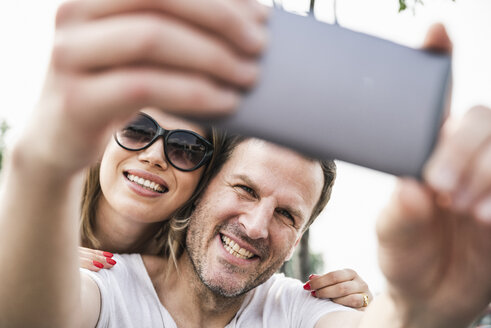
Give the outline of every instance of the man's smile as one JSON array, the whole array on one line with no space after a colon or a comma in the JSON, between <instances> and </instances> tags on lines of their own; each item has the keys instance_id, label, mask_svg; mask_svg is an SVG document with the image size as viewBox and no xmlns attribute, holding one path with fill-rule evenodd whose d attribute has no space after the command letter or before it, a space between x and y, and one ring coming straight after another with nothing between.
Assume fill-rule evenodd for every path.
<instances>
[{"instance_id":1,"label":"man's smile","mask_svg":"<svg viewBox=\"0 0 491 328\"><path fill-rule=\"evenodd\" d=\"M221 239L225 249L232 255L239 258L244 259L248 259L253 258L254 254L246 249L241 247L234 241L228 237L224 235L220 234Z\"/></svg>"}]
</instances>

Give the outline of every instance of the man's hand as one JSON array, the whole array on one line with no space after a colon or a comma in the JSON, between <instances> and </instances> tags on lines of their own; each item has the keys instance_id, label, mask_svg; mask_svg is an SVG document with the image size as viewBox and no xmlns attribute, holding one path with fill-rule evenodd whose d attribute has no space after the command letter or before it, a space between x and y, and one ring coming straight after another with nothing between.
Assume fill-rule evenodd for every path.
<instances>
[{"instance_id":1,"label":"man's hand","mask_svg":"<svg viewBox=\"0 0 491 328\"><path fill-rule=\"evenodd\" d=\"M469 111L460 124L451 128L447 127L434 154L430 160L425 171L425 184L410 180L401 180L397 190L378 223L380 265L389 282L389 294L394 301L397 311L403 314L408 327L465 327L491 300L491 109L478 107Z\"/></svg>"},{"instance_id":2,"label":"man's hand","mask_svg":"<svg viewBox=\"0 0 491 328\"><path fill-rule=\"evenodd\" d=\"M28 133L22 144L30 150L23 155L35 156L60 170L74 171L94 161L101 152L115 125L121 124L139 109L150 106L181 114L210 115L229 113L237 106L241 90L251 86L258 78L258 66L255 60L265 45L265 33L263 24L268 11L254 0L172 0L168 1L142 0L76 0L62 4L57 14L55 42L45 85Z\"/></svg>"},{"instance_id":3,"label":"man's hand","mask_svg":"<svg viewBox=\"0 0 491 328\"><path fill-rule=\"evenodd\" d=\"M440 140L424 171L424 183L401 178L397 189L387 207L380 217L377 226L379 241L379 263L388 281L388 293L376 299L373 307L369 307L366 318L367 328L373 322L381 322L379 313L385 314L383 326L398 327L465 327L491 300L491 175L491 110L483 107L477 107L470 110L459 123L448 120L442 129ZM424 42L424 48L450 53L452 46L442 25L435 25L430 30Z\"/></svg>"}]
</instances>

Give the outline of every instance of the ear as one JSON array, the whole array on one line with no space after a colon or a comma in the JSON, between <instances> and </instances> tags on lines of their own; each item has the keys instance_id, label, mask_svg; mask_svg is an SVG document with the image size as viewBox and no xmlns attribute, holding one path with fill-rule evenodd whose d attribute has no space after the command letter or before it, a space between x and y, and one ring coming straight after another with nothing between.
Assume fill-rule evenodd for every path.
<instances>
[{"instance_id":1,"label":"ear","mask_svg":"<svg viewBox=\"0 0 491 328\"><path fill-rule=\"evenodd\" d=\"M295 243L293 247L291 248L290 252L287 257L286 256L285 262L290 260L292 257L296 248L298 245L303 235L303 232L298 238Z\"/></svg>"}]
</instances>

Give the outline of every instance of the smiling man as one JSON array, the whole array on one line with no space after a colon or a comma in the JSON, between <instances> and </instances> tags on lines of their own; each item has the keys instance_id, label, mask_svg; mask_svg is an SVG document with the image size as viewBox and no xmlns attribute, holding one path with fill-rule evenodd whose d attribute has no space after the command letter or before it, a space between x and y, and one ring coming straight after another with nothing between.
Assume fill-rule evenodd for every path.
<instances>
[{"instance_id":1,"label":"smiling man","mask_svg":"<svg viewBox=\"0 0 491 328\"><path fill-rule=\"evenodd\" d=\"M184 254L179 258L176 270L167 270L173 263L168 259L153 256L127 255L117 256L118 266L109 271L87 272L92 279L85 279L84 304L92 304L86 313L88 326L98 321L98 326L148 326L209 327L313 327L322 317L325 325L336 327L341 323L355 325L361 316L361 312L351 311L330 301L314 298L301 288L300 282L275 273L285 261L290 258L304 231L323 208L329 198L335 174L335 163L314 161L290 150L256 139L237 140L237 145L232 145L230 157L208 186L190 218ZM100 290L102 303L98 304Z\"/></svg>"}]
</instances>

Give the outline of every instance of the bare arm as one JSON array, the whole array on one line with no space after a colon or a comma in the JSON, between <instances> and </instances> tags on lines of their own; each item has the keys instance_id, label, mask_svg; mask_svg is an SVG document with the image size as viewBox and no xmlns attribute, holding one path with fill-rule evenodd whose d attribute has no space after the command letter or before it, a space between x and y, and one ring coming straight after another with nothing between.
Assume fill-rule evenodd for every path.
<instances>
[{"instance_id":1,"label":"bare arm","mask_svg":"<svg viewBox=\"0 0 491 328\"><path fill-rule=\"evenodd\" d=\"M366 310L361 321L356 327L419 328L456 328L468 326L491 301L491 263L490 259L491 248L491 109L483 107L474 107L459 121L443 127L439 142L424 171L424 181L400 179L397 189L376 224L379 243L379 262L388 284L387 291L376 297ZM443 28L436 26L428 35L426 45L448 50L451 46Z\"/></svg>"},{"instance_id":2,"label":"bare arm","mask_svg":"<svg viewBox=\"0 0 491 328\"><path fill-rule=\"evenodd\" d=\"M98 291L90 280L80 278L78 270L78 210L81 170L98 159L112 133L114 126L122 123L141 108L149 106L180 113L216 114L229 112L236 106L242 89L252 85L258 76L255 58L264 46L265 40L263 28L266 12L255 1L215 0L162 1L158 0L77 0L62 4L57 14L55 43L47 76L41 97L26 129L6 160L0 195L0 259L4 265L0 275L0 326L19 327L70 327L88 317L87 325L94 325L93 319L98 317Z\"/></svg>"},{"instance_id":3,"label":"bare arm","mask_svg":"<svg viewBox=\"0 0 491 328\"><path fill-rule=\"evenodd\" d=\"M0 298L0 326L20 327L24 326L41 326L44 320L46 327L69 326L72 313L76 312L79 302L78 298L80 285L76 258L73 254L73 249L78 245L77 212L79 183L76 176L62 177L52 170L19 151L15 150L9 157L4 171L0 196L0 258L5 265L1 271ZM54 256L45 256L50 253ZM66 293L67 289L73 292ZM63 263L62 269L59 263Z\"/></svg>"}]
</instances>

